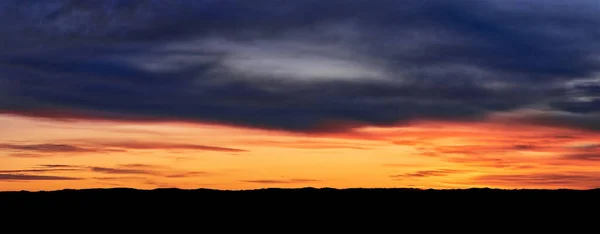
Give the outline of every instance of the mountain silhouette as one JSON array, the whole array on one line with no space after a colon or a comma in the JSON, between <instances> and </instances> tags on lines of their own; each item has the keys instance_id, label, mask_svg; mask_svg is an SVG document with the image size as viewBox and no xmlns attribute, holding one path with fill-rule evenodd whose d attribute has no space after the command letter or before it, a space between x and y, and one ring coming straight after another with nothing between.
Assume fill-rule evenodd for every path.
<instances>
[{"instance_id":1,"label":"mountain silhouette","mask_svg":"<svg viewBox=\"0 0 600 234\"><path fill-rule=\"evenodd\" d=\"M426 189L343 189L321 188L241 190L237 191L202 189L193 190L167 189L142 190L123 188L30 192L0 192L0 211L6 215L3 224L4 229L16 224L15 230L26 231L47 231L51 230L66 231L138 231L147 230L175 231L180 230L229 232L252 231L287 233L301 231L317 232L324 231L330 232L417 231L477 231L481 233L494 231L559 230L575 231L595 223L600 202L600 190L504 190L487 188L442 190Z\"/></svg>"}]
</instances>

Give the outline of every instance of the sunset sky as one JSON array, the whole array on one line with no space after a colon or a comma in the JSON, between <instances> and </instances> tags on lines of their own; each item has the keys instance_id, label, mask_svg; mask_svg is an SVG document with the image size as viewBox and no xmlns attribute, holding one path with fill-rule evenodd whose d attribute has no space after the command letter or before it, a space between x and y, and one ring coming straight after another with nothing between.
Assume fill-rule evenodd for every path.
<instances>
[{"instance_id":1,"label":"sunset sky","mask_svg":"<svg viewBox=\"0 0 600 234\"><path fill-rule=\"evenodd\" d=\"M0 2L0 98L0 190L44 190L119 187L151 189L165 187L231 189L318 187L509 188L561 188L584 189L600 187L600 4L597 0L562 1L558 0L305 0L81 0L4 0Z\"/></svg>"}]
</instances>

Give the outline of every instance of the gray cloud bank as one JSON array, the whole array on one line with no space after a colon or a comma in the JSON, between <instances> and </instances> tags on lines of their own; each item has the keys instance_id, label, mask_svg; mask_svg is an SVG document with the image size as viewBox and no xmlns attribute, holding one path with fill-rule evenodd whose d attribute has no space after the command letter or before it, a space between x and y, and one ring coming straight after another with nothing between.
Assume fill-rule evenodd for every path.
<instances>
[{"instance_id":1,"label":"gray cloud bank","mask_svg":"<svg viewBox=\"0 0 600 234\"><path fill-rule=\"evenodd\" d=\"M0 80L0 112L40 117L145 121L196 121L295 131L345 130L358 124L387 125L422 119L469 121L481 120L494 113L525 109L538 109L537 114L513 118L519 121L600 131L596 119L600 119L600 17L598 1L486 0L440 1L378 0L320 0L294 1L272 0L230 0L210 1L167 0L129 1L125 0L53 1L31 1L7 0L0 4ZM327 127L328 122L348 123Z\"/></svg>"}]
</instances>

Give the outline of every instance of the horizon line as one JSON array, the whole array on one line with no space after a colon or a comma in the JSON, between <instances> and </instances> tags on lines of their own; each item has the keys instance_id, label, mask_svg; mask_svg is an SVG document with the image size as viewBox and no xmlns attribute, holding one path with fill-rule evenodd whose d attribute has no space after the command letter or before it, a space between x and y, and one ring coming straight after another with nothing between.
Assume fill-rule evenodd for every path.
<instances>
[{"instance_id":1,"label":"horizon line","mask_svg":"<svg viewBox=\"0 0 600 234\"><path fill-rule=\"evenodd\" d=\"M46 190L8 190L4 191L0 190L0 193L20 193L25 192L29 193L52 192L87 191L94 190L123 190L146 191L171 190L186 191L205 191L228 192L242 192L251 191L274 190L336 190L340 191L349 190L381 190L430 191L456 191L479 190L513 191L600 191L600 188L582 189L560 188L555 189L533 188L515 188L507 189L503 188L483 187L459 188L421 188L399 187L391 187L387 188L383 187L375 187L371 188L365 187L341 188L323 187L301 187L293 188L271 187L252 189L223 189L201 188L195 188L191 189L174 187L170 188L160 188L146 189L126 187L121 187L103 188L100 187L96 188L70 189Z\"/></svg>"}]
</instances>

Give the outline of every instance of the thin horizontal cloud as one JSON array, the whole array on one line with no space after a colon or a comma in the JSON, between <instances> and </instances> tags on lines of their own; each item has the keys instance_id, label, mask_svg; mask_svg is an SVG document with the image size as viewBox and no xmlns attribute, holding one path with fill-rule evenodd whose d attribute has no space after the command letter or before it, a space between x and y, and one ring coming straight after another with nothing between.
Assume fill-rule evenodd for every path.
<instances>
[{"instance_id":1,"label":"thin horizontal cloud","mask_svg":"<svg viewBox=\"0 0 600 234\"><path fill-rule=\"evenodd\" d=\"M566 144L565 141L555 141L538 138L531 140L529 136L523 136L519 138L516 138L504 136L504 133L500 132L496 134L494 141L478 137L466 137L464 141L476 142L468 144L444 145L431 146L426 149L434 151L439 155L444 156L467 156L475 157L492 155L513 154L517 154L521 152L552 153L566 151L560 144Z\"/></svg>"},{"instance_id":2,"label":"thin horizontal cloud","mask_svg":"<svg viewBox=\"0 0 600 234\"><path fill-rule=\"evenodd\" d=\"M580 153L568 154L561 157L561 159L572 160L581 161L586 162L584 161L593 162L600 162L600 152L597 152L593 153Z\"/></svg>"},{"instance_id":3,"label":"thin horizontal cloud","mask_svg":"<svg viewBox=\"0 0 600 234\"><path fill-rule=\"evenodd\" d=\"M233 148L194 144L172 143L144 141L123 141L109 142L94 140L88 140L77 144L55 144L51 143L39 144L0 144L0 150L10 151L9 155L14 157L29 158L33 158L55 156L60 153L68 154L103 153L126 152L130 150L181 150L204 151L229 152L235 153L244 152L248 150Z\"/></svg>"},{"instance_id":4,"label":"thin horizontal cloud","mask_svg":"<svg viewBox=\"0 0 600 234\"><path fill-rule=\"evenodd\" d=\"M595 142L593 143L582 143L572 144L568 146L569 148L583 151L600 152L600 143L595 143Z\"/></svg>"},{"instance_id":5,"label":"thin horizontal cloud","mask_svg":"<svg viewBox=\"0 0 600 234\"><path fill-rule=\"evenodd\" d=\"M50 153L76 153L97 152L102 152L98 149L93 149L87 148L66 144L0 144L0 149L7 150L27 152Z\"/></svg>"},{"instance_id":6,"label":"thin horizontal cloud","mask_svg":"<svg viewBox=\"0 0 600 234\"><path fill-rule=\"evenodd\" d=\"M423 145L424 143L423 141L415 140L396 140L392 142L393 144L407 146L412 146Z\"/></svg>"},{"instance_id":7,"label":"thin horizontal cloud","mask_svg":"<svg viewBox=\"0 0 600 234\"><path fill-rule=\"evenodd\" d=\"M441 177L456 174L468 172L468 171L461 170L445 169L442 169L438 170L425 170L402 174L396 175L392 175L389 177L396 178L401 178L399 179L406 178L415 178L436 177Z\"/></svg>"},{"instance_id":8,"label":"thin horizontal cloud","mask_svg":"<svg viewBox=\"0 0 600 234\"><path fill-rule=\"evenodd\" d=\"M56 156L57 154L38 153L37 153L9 153L6 155L11 157L18 158L42 158L52 156Z\"/></svg>"},{"instance_id":9,"label":"thin horizontal cloud","mask_svg":"<svg viewBox=\"0 0 600 234\"><path fill-rule=\"evenodd\" d=\"M38 167L47 168L51 168L68 169L72 169L72 168L76 169L80 168L79 166L63 164L41 164L43 165L38 165Z\"/></svg>"},{"instance_id":10,"label":"thin horizontal cloud","mask_svg":"<svg viewBox=\"0 0 600 234\"><path fill-rule=\"evenodd\" d=\"M286 179L284 180L242 180L242 182L252 183L267 184L285 184L304 183L314 182L318 182L321 180L309 179Z\"/></svg>"},{"instance_id":11,"label":"thin horizontal cloud","mask_svg":"<svg viewBox=\"0 0 600 234\"><path fill-rule=\"evenodd\" d=\"M61 172L76 171L80 171L83 169L75 168L51 168L47 169L34 169L14 170L0 170L0 173L36 173L55 172Z\"/></svg>"},{"instance_id":12,"label":"thin horizontal cloud","mask_svg":"<svg viewBox=\"0 0 600 234\"><path fill-rule=\"evenodd\" d=\"M376 145L364 143L352 142L333 142L325 140L320 141L316 140L301 140L287 141L265 140L249 140L237 142L239 143L250 144L253 146L261 146L276 147L298 149L346 149L367 150L376 147Z\"/></svg>"},{"instance_id":13,"label":"thin horizontal cloud","mask_svg":"<svg viewBox=\"0 0 600 234\"><path fill-rule=\"evenodd\" d=\"M206 172L202 171L190 171L177 169L166 166L160 165L136 164L124 164L114 167L88 167L90 171L98 173L106 174L119 175L139 175L160 177L169 178L190 178L194 177L210 175L211 173Z\"/></svg>"},{"instance_id":14,"label":"thin horizontal cloud","mask_svg":"<svg viewBox=\"0 0 600 234\"><path fill-rule=\"evenodd\" d=\"M107 174L132 174L153 175L157 175L157 172L149 170L132 169L124 168L117 168L97 167L90 167L89 169L93 172L97 172Z\"/></svg>"},{"instance_id":15,"label":"thin horizontal cloud","mask_svg":"<svg viewBox=\"0 0 600 234\"><path fill-rule=\"evenodd\" d=\"M172 184L163 182L161 182L153 180L145 179L144 182L144 184L160 188L172 188L177 187Z\"/></svg>"},{"instance_id":16,"label":"thin horizontal cloud","mask_svg":"<svg viewBox=\"0 0 600 234\"><path fill-rule=\"evenodd\" d=\"M467 145L445 146L439 146L434 148L440 154L449 155L447 154L466 155L485 155L492 154L505 153L519 151L538 151L545 150L539 146L523 144L509 145L501 145L497 146L492 144L485 145Z\"/></svg>"},{"instance_id":17,"label":"thin horizontal cloud","mask_svg":"<svg viewBox=\"0 0 600 234\"><path fill-rule=\"evenodd\" d=\"M191 178L200 176L204 176L212 174L208 172L202 171L191 171L178 169L163 165L137 164L122 164L115 167L87 167L93 172L105 174L120 175L139 175L160 177L169 178Z\"/></svg>"},{"instance_id":18,"label":"thin horizontal cloud","mask_svg":"<svg viewBox=\"0 0 600 234\"><path fill-rule=\"evenodd\" d=\"M208 172L203 172L193 171L191 172L175 172L171 174L168 174L164 175L165 177L172 178L185 178L192 177L203 176L209 174Z\"/></svg>"},{"instance_id":19,"label":"thin horizontal cloud","mask_svg":"<svg viewBox=\"0 0 600 234\"><path fill-rule=\"evenodd\" d=\"M148 169L149 170L164 169L169 169L170 167L163 165L145 164L137 163L133 163L131 164L121 164L117 166L127 168Z\"/></svg>"},{"instance_id":20,"label":"thin horizontal cloud","mask_svg":"<svg viewBox=\"0 0 600 234\"><path fill-rule=\"evenodd\" d=\"M545 187L552 186L557 187L572 188L576 187L595 188L600 185L600 174L594 173L570 172L566 172L564 173L545 173L523 174L492 174L479 176L472 178L472 182L494 186L525 187Z\"/></svg>"},{"instance_id":21,"label":"thin horizontal cloud","mask_svg":"<svg viewBox=\"0 0 600 234\"><path fill-rule=\"evenodd\" d=\"M403 163L384 163L386 164L381 164L381 166L388 167L410 167L423 166L419 164Z\"/></svg>"},{"instance_id":22,"label":"thin horizontal cloud","mask_svg":"<svg viewBox=\"0 0 600 234\"><path fill-rule=\"evenodd\" d=\"M144 177L126 176L104 176L100 177L92 177L92 179L103 181L117 181L132 180L136 180L145 179Z\"/></svg>"},{"instance_id":23,"label":"thin horizontal cloud","mask_svg":"<svg viewBox=\"0 0 600 234\"><path fill-rule=\"evenodd\" d=\"M520 144L515 144L517 145L513 145L512 148L516 150L535 150L539 148L540 147L534 146L536 145Z\"/></svg>"},{"instance_id":24,"label":"thin horizontal cloud","mask_svg":"<svg viewBox=\"0 0 600 234\"><path fill-rule=\"evenodd\" d=\"M231 152L246 152L246 150L234 148L223 147L193 144L173 143L136 141L122 141L118 142L98 142L97 144L105 147L116 148L128 149L143 150L154 150L158 149L165 150L191 150L208 151Z\"/></svg>"},{"instance_id":25,"label":"thin horizontal cloud","mask_svg":"<svg viewBox=\"0 0 600 234\"><path fill-rule=\"evenodd\" d=\"M56 164L52 165L39 165L35 167L27 169L5 170L0 170L0 174L22 174L26 173L32 176L46 176L45 173L54 172L52 173L89 172L115 176L111 177L92 177L101 180L112 180L109 178L137 178L134 176L142 176L145 178L149 176L167 178L190 178L209 175L212 173L201 171L194 171L182 170L161 165L137 164L124 164L113 167L88 166L78 165L73 165Z\"/></svg>"},{"instance_id":26,"label":"thin horizontal cloud","mask_svg":"<svg viewBox=\"0 0 600 234\"><path fill-rule=\"evenodd\" d=\"M564 128L575 129L587 131L600 131L600 123L596 120L600 119L600 111L598 107L592 106L590 109L590 113L571 113L563 111L548 111L544 112L540 111L520 111L516 110L514 114L501 115L497 120L505 122L523 123L546 126Z\"/></svg>"},{"instance_id":27,"label":"thin horizontal cloud","mask_svg":"<svg viewBox=\"0 0 600 234\"><path fill-rule=\"evenodd\" d=\"M60 176L40 175L20 174L0 174L0 181L30 181L51 180L80 180L81 178L68 177Z\"/></svg>"}]
</instances>

